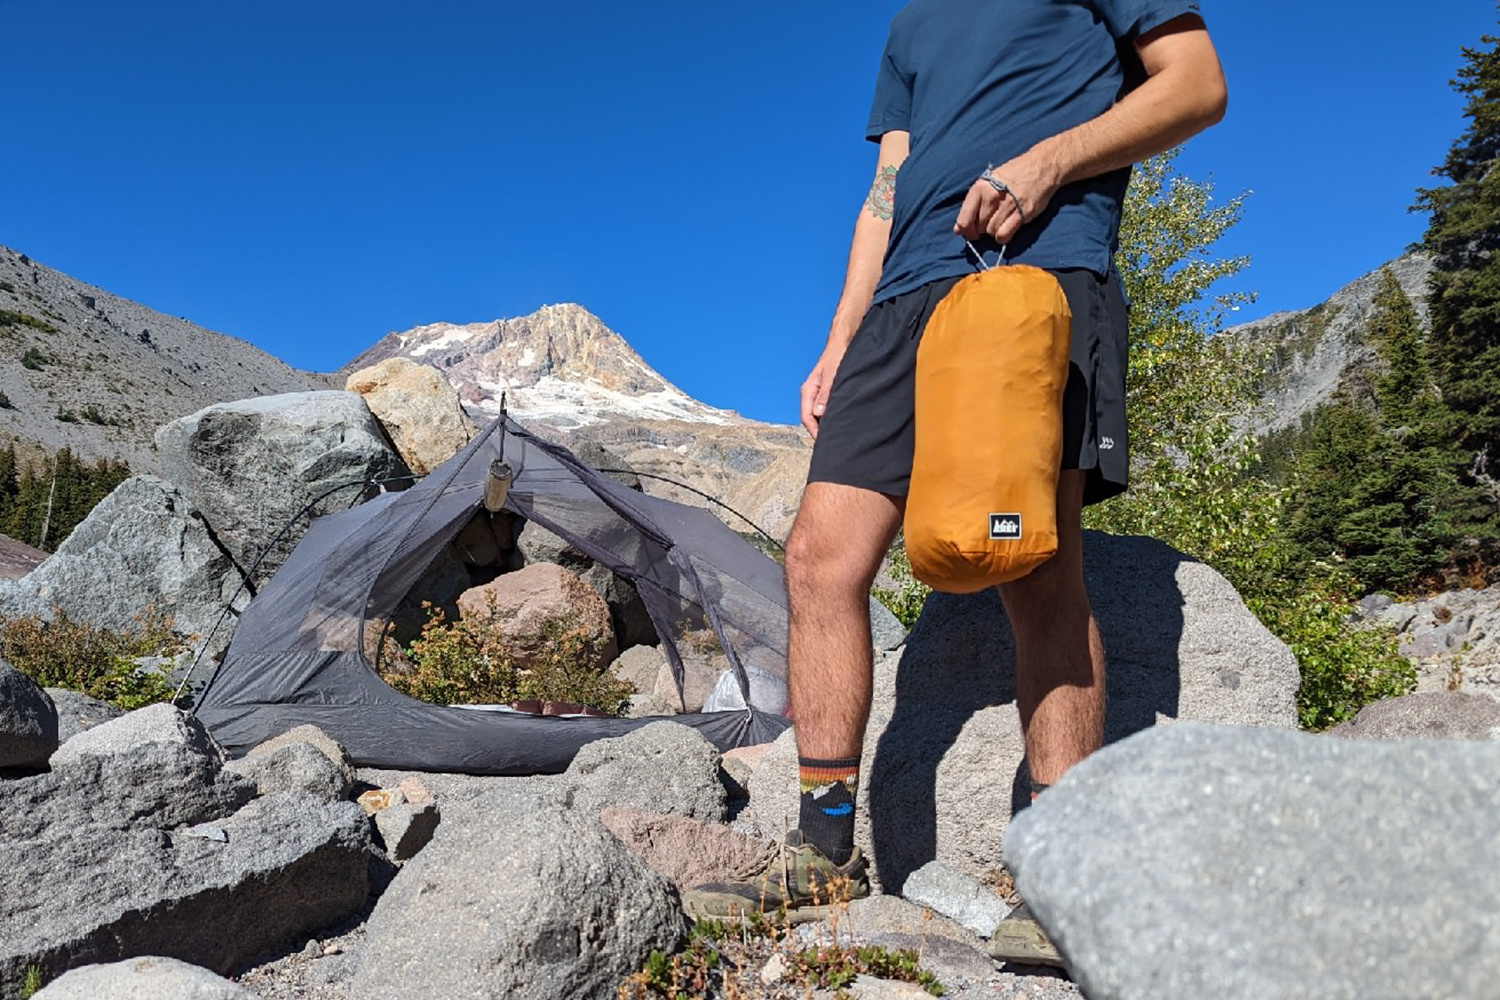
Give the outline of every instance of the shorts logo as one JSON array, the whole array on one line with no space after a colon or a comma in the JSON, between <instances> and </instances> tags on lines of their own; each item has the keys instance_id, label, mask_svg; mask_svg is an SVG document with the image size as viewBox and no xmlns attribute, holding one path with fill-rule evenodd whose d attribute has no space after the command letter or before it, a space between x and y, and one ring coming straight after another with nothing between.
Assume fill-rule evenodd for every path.
<instances>
[{"instance_id":1,"label":"shorts logo","mask_svg":"<svg viewBox=\"0 0 1500 1000\"><path fill-rule=\"evenodd\" d=\"M989 539L994 540L1018 540L1022 538L1022 515L1018 513L990 513L989 518Z\"/></svg>"},{"instance_id":2,"label":"shorts logo","mask_svg":"<svg viewBox=\"0 0 1500 1000\"><path fill-rule=\"evenodd\" d=\"M1101 450L1112 450L1115 446L1115 440L1111 437L1106 436L1101 439L1099 446Z\"/></svg>"}]
</instances>

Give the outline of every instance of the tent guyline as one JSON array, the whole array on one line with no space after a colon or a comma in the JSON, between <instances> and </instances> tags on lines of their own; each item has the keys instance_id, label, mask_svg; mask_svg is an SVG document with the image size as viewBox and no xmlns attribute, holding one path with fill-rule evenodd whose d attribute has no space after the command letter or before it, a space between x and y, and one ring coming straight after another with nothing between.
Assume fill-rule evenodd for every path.
<instances>
[{"instance_id":1,"label":"tent guyline","mask_svg":"<svg viewBox=\"0 0 1500 1000\"><path fill-rule=\"evenodd\" d=\"M783 544L745 515L721 500L704 491L666 476L629 469L598 469L602 473L628 474L668 483L694 494L713 503L741 519L779 551L786 551Z\"/></svg>"},{"instance_id":2,"label":"tent guyline","mask_svg":"<svg viewBox=\"0 0 1500 1000\"><path fill-rule=\"evenodd\" d=\"M497 467L508 466L508 488L491 496L524 532L533 523L615 577L610 600L628 602L651 637L668 665L681 697L687 657L696 671L718 671L719 679L704 711L666 717L696 728L721 749L768 741L787 728L785 581L781 566L707 510L642 493L584 465L565 448L537 437L502 413L458 454L407 490L381 493L356 507L316 518L284 564L245 607L224 660L198 698L193 711L227 749L238 753L298 725L314 724L344 745L358 765L515 776L563 771L580 745L633 731L653 719L549 718L502 709L434 705L408 697L386 683L373 664L373 640L424 596L417 586L440 557L472 587L508 571L513 542L506 528L495 550L453 549L460 532L498 528L485 496Z\"/></svg>"}]
</instances>

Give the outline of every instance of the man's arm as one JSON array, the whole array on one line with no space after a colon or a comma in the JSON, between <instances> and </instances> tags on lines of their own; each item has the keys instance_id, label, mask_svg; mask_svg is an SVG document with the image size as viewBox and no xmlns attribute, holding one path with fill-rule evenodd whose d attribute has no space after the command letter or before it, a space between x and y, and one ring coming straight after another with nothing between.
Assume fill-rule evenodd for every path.
<instances>
[{"instance_id":1,"label":"man's arm","mask_svg":"<svg viewBox=\"0 0 1500 1000\"><path fill-rule=\"evenodd\" d=\"M994 168L990 174L1008 186L1015 197L1006 196L981 178L971 186L957 219L954 231L972 240L987 234L1001 244L1011 241L1022 224L1022 210L1027 221L1039 217L1061 186L1130 165L1173 147L1222 119L1227 105L1227 87L1218 57L1203 21L1194 14L1173 19L1141 36L1135 43L1148 79L1100 117L1037 144L1024 154Z\"/></svg>"},{"instance_id":2,"label":"man's arm","mask_svg":"<svg viewBox=\"0 0 1500 1000\"><path fill-rule=\"evenodd\" d=\"M801 388L801 423L815 439L836 369L870 305L881 274L892 225L896 179L900 168L909 153L909 132L893 131L882 135L875 179L857 220L851 244L844 286L823 354Z\"/></svg>"}]
</instances>

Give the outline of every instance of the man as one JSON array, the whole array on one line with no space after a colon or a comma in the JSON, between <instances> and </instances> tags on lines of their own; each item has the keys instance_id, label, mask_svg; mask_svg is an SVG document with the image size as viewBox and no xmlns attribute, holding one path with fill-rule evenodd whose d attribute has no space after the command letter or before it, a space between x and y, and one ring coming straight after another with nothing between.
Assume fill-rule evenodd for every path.
<instances>
[{"instance_id":1,"label":"man","mask_svg":"<svg viewBox=\"0 0 1500 1000\"><path fill-rule=\"evenodd\" d=\"M787 549L790 683L803 792L798 823L774 882L708 887L687 900L698 913L731 913L736 907L803 907L828 900L831 882L856 896L867 891L863 860L853 842L855 789L873 682L867 592L901 522L913 450L913 378L918 338L937 303L959 279L976 271L974 252L1049 269L1065 291L1073 316L1070 375L1064 398L1064 451L1058 487L1058 552L1029 576L999 588L1017 643L1018 699L1034 796L1103 743L1105 660L1082 576L1081 508L1124 490L1129 466L1125 422L1126 309L1113 259L1130 164L1178 144L1222 117L1228 96L1218 59L1194 0L914 0L896 15L880 65L867 137L881 146L875 180L854 231L845 284L826 347L802 388L802 422L816 441L807 486Z\"/></svg>"}]
</instances>

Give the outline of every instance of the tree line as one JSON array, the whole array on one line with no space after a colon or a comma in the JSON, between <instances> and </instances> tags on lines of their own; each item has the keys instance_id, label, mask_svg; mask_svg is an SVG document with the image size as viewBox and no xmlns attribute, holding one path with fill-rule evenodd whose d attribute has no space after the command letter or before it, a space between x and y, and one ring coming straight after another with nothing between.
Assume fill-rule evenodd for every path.
<instances>
[{"instance_id":1,"label":"tree line","mask_svg":"<svg viewBox=\"0 0 1500 1000\"><path fill-rule=\"evenodd\" d=\"M89 462L78 457L68 448L34 462L21 463L12 444L0 451L0 533L48 552L53 552L98 503L131 474L125 462L103 459Z\"/></svg>"},{"instance_id":2,"label":"tree line","mask_svg":"<svg viewBox=\"0 0 1500 1000\"><path fill-rule=\"evenodd\" d=\"M1366 333L1377 354L1377 366L1348 380L1333 399L1266 448L1277 456L1264 470L1272 481L1296 487L1286 527L1295 558L1303 566L1330 559L1346 566L1363 589L1410 593L1464 585L1481 586L1500 580L1500 256L1500 178L1494 170L1500 149L1500 39L1486 34L1479 47L1463 49L1463 64L1453 85L1465 98L1468 126L1433 173L1450 183L1418 191L1415 209L1428 213L1429 223L1421 246L1433 256L1434 268L1426 291L1429 325L1425 332L1415 307L1388 269L1383 274Z\"/></svg>"}]
</instances>

